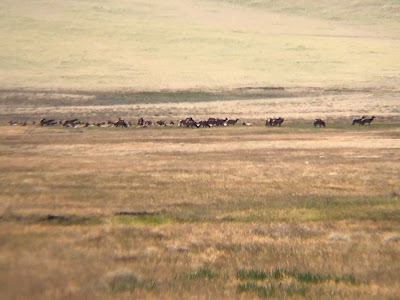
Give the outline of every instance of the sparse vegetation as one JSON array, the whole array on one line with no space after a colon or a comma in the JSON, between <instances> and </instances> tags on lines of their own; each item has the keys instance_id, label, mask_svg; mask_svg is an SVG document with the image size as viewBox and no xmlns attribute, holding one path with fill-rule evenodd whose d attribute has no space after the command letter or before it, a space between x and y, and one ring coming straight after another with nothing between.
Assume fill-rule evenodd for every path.
<instances>
[{"instance_id":1,"label":"sparse vegetation","mask_svg":"<svg viewBox=\"0 0 400 300\"><path fill-rule=\"evenodd\" d=\"M340 127L320 131L288 124L281 128L267 128L261 124L253 127L231 127L193 130L181 128L111 129L82 129L78 135L74 129L9 126L2 126L0 131L1 205L0 216L2 255L11 259L3 260L0 277L9 287L3 293L5 297L15 295L43 298L43 293L80 296L90 294L98 298L106 298L112 294L137 296L147 298L183 298L187 296L208 293L220 298L245 297L284 297L288 296L323 297L330 295L368 298L373 288L379 295L390 297L396 294L399 224L400 203L398 186L399 170L397 148L398 126L384 124L364 130ZM122 268L124 276L104 276ZM21 288L17 278L32 282ZM59 266L59 257L64 257L65 264ZM73 290L65 289L66 282Z\"/></svg>"},{"instance_id":2,"label":"sparse vegetation","mask_svg":"<svg viewBox=\"0 0 400 300\"><path fill-rule=\"evenodd\" d=\"M400 46L399 1L235 0L167 1L123 0L49 1L5 0L0 2L0 80L0 299L181 299L292 298L397 299L399 294L400 244L400 147L399 90L400 62L398 54ZM214 117L241 120L234 126L192 129L175 126L136 126L139 117L154 121L177 122L190 116L199 121ZM134 125L127 128L103 127L63 127L58 121L77 118L82 122L99 123L121 118ZM351 126L352 118L376 116L371 126ZM282 127L265 127L265 118L285 118ZM42 127L36 123L43 118L56 119L58 126ZM322 117L327 128L314 128L312 121Z\"/></svg>"},{"instance_id":3,"label":"sparse vegetation","mask_svg":"<svg viewBox=\"0 0 400 300\"><path fill-rule=\"evenodd\" d=\"M219 276L219 273L210 269L206 268L202 268L194 272L189 274L189 278L192 279L196 279L203 278L209 280L211 280Z\"/></svg>"}]
</instances>

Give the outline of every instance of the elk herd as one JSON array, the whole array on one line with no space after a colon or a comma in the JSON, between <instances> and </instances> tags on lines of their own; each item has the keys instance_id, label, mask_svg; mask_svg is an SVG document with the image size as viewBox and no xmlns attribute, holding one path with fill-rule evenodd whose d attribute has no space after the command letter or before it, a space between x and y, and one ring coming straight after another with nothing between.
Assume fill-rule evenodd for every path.
<instances>
[{"instance_id":1,"label":"elk herd","mask_svg":"<svg viewBox=\"0 0 400 300\"><path fill-rule=\"evenodd\" d=\"M108 120L107 122L83 122L78 119L71 119L60 121L53 119L42 118L37 124L40 126L50 126L61 125L65 127L117 127L126 128L134 126L140 127L157 126L175 126L175 122L173 121L158 120L154 122L151 120L146 120L141 117L135 122L127 122L121 118L115 121ZM223 119L211 117L206 120L195 121L192 117L187 117L189 118L182 119L177 122L177 126L191 128L204 128L228 126L234 126L238 123L239 119L231 119L225 118ZM265 126L270 127L281 127L285 119L281 117L276 118L269 118L265 120ZM368 117L362 116L361 118L353 119L351 125L357 124L361 126L367 124L370 126L375 117L375 116ZM322 119L318 118L313 121L314 127L326 127L326 123ZM28 125L28 121L9 121L9 125L13 126L15 125L24 126ZM253 126L253 124L248 122L243 122L242 126ZM31 125L36 125L35 120Z\"/></svg>"}]
</instances>

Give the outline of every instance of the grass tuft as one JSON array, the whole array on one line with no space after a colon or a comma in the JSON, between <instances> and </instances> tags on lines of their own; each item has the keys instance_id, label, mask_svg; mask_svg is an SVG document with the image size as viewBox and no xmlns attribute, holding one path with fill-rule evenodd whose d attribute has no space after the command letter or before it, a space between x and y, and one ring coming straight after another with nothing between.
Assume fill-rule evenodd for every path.
<instances>
[{"instance_id":1,"label":"grass tuft","mask_svg":"<svg viewBox=\"0 0 400 300\"><path fill-rule=\"evenodd\" d=\"M279 296L277 297L291 296L296 295L305 296L308 289L307 287L303 286L298 287L292 284L286 285L279 283L275 285L274 283L269 283L265 285L261 285L254 282L247 282L238 284L237 289L237 293L243 293L247 292L254 293L258 296L262 298L272 297Z\"/></svg>"},{"instance_id":2,"label":"grass tuft","mask_svg":"<svg viewBox=\"0 0 400 300\"><path fill-rule=\"evenodd\" d=\"M119 271L112 273L107 276L108 285L111 292L119 292L132 291L136 289L136 288L140 286L140 279L130 271Z\"/></svg>"},{"instance_id":3,"label":"grass tuft","mask_svg":"<svg viewBox=\"0 0 400 300\"><path fill-rule=\"evenodd\" d=\"M242 270L238 270L236 274L236 278L240 280L263 280L267 278L267 273L263 271L259 270L253 270L255 269L248 270L240 269Z\"/></svg>"},{"instance_id":4,"label":"grass tuft","mask_svg":"<svg viewBox=\"0 0 400 300\"><path fill-rule=\"evenodd\" d=\"M309 283L322 283L332 281L336 283L346 283L354 285L360 283L353 274L334 275L328 274L321 274L309 272L298 272L277 268L270 271L269 273L262 270L256 270L252 269L248 270L242 269L238 270L236 274L236 278L240 280L262 280L269 279L278 281L287 278L291 278L295 279L300 282Z\"/></svg>"},{"instance_id":5,"label":"grass tuft","mask_svg":"<svg viewBox=\"0 0 400 300\"><path fill-rule=\"evenodd\" d=\"M201 268L194 272L189 274L189 278L192 279L196 279L203 278L209 280L219 277L219 272L206 268Z\"/></svg>"},{"instance_id":6,"label":"grass tuft","mask_svg":"<svg viewBox=\"0 0 400 300\"><path fill-rule=\"evenodd\" d=\"M174 219L157 215L153 215L131 216L125 215L123 216L113 216L111 220L113 224L120 224L129 225L133 224L152 225L157 225L170 224L174 222Z\"/></svg>"}]
</instances>

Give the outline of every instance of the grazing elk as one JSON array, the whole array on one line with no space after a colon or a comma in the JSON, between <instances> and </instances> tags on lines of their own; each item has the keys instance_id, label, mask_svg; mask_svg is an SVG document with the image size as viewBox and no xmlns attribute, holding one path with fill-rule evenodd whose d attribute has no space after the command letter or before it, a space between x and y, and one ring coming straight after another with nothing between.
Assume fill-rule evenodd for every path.
<instances>
[{"instance_id":1,"label":"grazing elk","mask_svg":"<svg viewBox=\"0 0 400 300\"><path fill-rule=\"evenodd\" d=\"M243 122L242 125L245 126L253 126L253 124L248 122Z\"/></svg>"},{"instance_id":2,"label":"grazing elk","mask_svg":"<svg viewBox=\"0 0 400 300\"><path fill-rule=\"evenodd\" d=\"M158 120L157 122L156 120L156 124L160 126L166 126L166 121L162 120Z\"/></svg>"},{"instance_id":3,"label":"grazing elk","mask_svg":"<svg viewBox=\"0 0 400 300\"><path fill-rule=\"evenodd\" d=\"M212 118L208 118L207 122L206 120L207 123L210 127L215 126L217 126L217 119L215 118L210 117Z\"/></svg>"},{"instance_id":4,"label":"grazing elk","mask_svg":"<svg viewBox=\"0 0 400 300\"><path fill-rule=\"evenodd\" d=\"M186 127L190 128L188 127L194 128L192 127L200 128L200 124L193 120L191 120L186 123Z\"/></svg>"},{"instance_id":5,"label":"grazing elk","mask_svg":"<svg viewBox=\"0 0 400 300\"><path fill-rule=\"evenodd\" d=\"M314 127L318 127L316 126L322 127L320 126L326 127L325 125L327 124L321 119L315 119L313 123Z\"/></svg>"},{"instance_id":6,"label":"grazing elk","mask_svg":"<svg viewBox=\"0 0 400 300\"><path fill-rule=\"evenodd\" d=\"M235 126L234 125L240 120L238 119L234 120L227 120L226 125L227 123L227 126L231 125Z\"/></svg>"},{"instance_id":7,"label":"grazing elk","mask_svg":"<svg viewBox=\"0 0 400 300\"><path fill-rule=\"evenodd\" d=\"M366 117L364 116L360 117L362 118L357 119L353 119L352 124L353 125L357 124L361 125L361 121Z\"/></svg>"},{"instance_id":8,"label":"grazing elk","mask_svg":"<svg viewBox=\"0 0 400 300\"><path fill-rule=\"evenodd\" d=\"M127 128L128 126L123 119L119 118L118 119L118 120L114 122L109 120L109 121L106 123L110 125L110 124L116 127L120 127Z\"/></svg>"},{"instance_id":9,"label":"grazing elk","mask_svg":"<svg viewBox=\"0 0 400 300\"><path fill-rule=\"evenodd\" d=\"M280 118L271 118L267 119L265 125L267 126L274 127L276 126L281 127L282 123L284 122L284 118L278 117Z\"/></svg>"},{"instance_id":10,"label":"grazing elk","mask_svg":"<svg viewBox=\"0 0 400 300\"><path fill-rule=\"evenodd\" d=\"M192 117L188 117L188 118L180 120L178 126L188 126L186 125L190 122L194 122L194 121Z\"/></svg>"},{"instance_id":11,"label":"grazing elk","mask_svg":"<svg viewBox=\"0 0 400 300\"><path fill-rule=\"evenodd\" d=\"M204 128L209 127L207 128L213 127L208 123L210 122L206 121L203 120L198 123L199 125L199 127L203 127Z\"/></svg>"},{"instance_id":12,"label":"grazing elk","mask_svg":"<svg viewBox=\"0 0 400 300\"><path fill-rule=\"evenodd\" d=\"M47 120L49 119L44 118L42 119L41 119L39 124L41 125L39 126L53 126L57 124L57 123L58 122L53 119Z\"/></svg>"},{"instance_id":13,"label":"grazing elk","mask_svg":"<svg viewBox=\"0 0 400 300\"><path fill-rule=\"evenodd\" d=\"M216 126L225 126L225 122L229 119L227 118L223 119L217 119L216 122Z\"/></svg>"},{"instance_id":14,"label":"grazing elk","mask_svg":"<svg viewBox=\"0 0 400 300\"><path fill-rule=\"evenodd\" d=\"M370 127L371 122L374 120L375 116L370 117L372 118L366 118L362 119L360 123L361 125L365 125L367 123Z\"/></svg>"},{"instance_id":15,"label":"grazing elk","mask_svg":"<svg viewBox=\"0 0 400 300\"><path fill-rule=\"evenodd\" d=\"M128 126L123 119L119 118L118 117L118 122L117 120L114 124L115 127L120 127L127 128Z\"/></svg>"},{"instance_id":16,"label":"grazing elk","mask_svg":"<svg viewBox=\"0 0 400 300\"><path fill-rule=\"evenodd\" d=\"M20 125L21 126L26 126L27 124L27 122L25 121L15 121L11 120L10 122L9 120L9 125L12 126Z\"/></svg>"},{"instance_id":17,"label":"grazing elk","mask_svg":"<svg viewBox=\"0 0 400 300\"><path fill-rule=\"evenodd\" d=\"M78 123L79 125L78 119L70 119L72 120L67 120L63 122L65 123L61 124L65 127L75 127Z\"/></svg>"},{"instance_id":18,"label":"grazing elk","mask_svg":"<svg viewBox=\"0 0 400 300\"><path fill-rule=\"evenodd\" d=\"M107 126L106 125L106 122L99 122L97 123L93 123L92 126L103 127Z\"/></svg>"}]
</instances>

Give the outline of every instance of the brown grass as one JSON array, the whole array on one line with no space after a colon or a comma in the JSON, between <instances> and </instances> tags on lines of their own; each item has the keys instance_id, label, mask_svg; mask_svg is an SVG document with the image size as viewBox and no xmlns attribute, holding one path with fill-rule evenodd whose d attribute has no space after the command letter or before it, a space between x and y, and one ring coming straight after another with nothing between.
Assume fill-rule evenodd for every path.
<instances>
[{"instance_id":1,"label":"brown grass","mask_svg":"<svg viewBox=\"0 0 400 300\"><path fill-rule=\"evenodd\" d=\"M400 231L399 72L399 2L394 0L302 1L239 0L165 1L123 0L49 1L5 0L0 3L0 37L3 42L0 54L0 299L192 299L294 298L397 299L399 294ZM119 117L135 122L140 117L178 121L189 116L199 119L226 117L254 123L252 127L194 129L178 128L73 128L32 126L31 122L46 118L64 119L75 118L90 122L113 120ZM350 126L351 119L362 115L377 116L371 126ZM286 118L282 128L265 128L265 118L280 116ZM328 128L312 128L313 118L325 118ZM10 120L29 121L29 127L5 126Z\"/></svg>"},{"instance_id":2,"label":"brown grass","mask_svg":"<svg viewBox=\"0 0 400 300\"><path fill-rule=\"evenodd\" d=\"M1 263L0 279L6 285L1 294L7 298L131 298L160 298L215 297L219 298L264 297L275 287L273 297L287 296L328 298L332 294L346 298L389 298L397 295L399 250L398 246L400 205L399 198L400 163L398 138L400 132L397 126L358 128L351 127L319 129L287 126L280 128L267 128L263 126L202 129L170 128L78 129L1 126L0 147ZM274 271L278 268L296 274L345 278L350 275L357 282L327 280L314 283L301 281L294 276L257 280L236 278L238 270ZM120 211L149 213L136 216L113 216ZM49 214L55 215L60 219L48 219Z\"/></svg>"}]
</instances>

